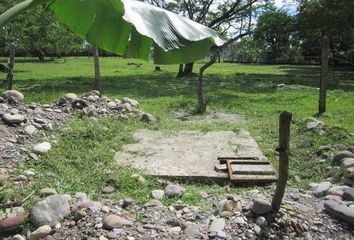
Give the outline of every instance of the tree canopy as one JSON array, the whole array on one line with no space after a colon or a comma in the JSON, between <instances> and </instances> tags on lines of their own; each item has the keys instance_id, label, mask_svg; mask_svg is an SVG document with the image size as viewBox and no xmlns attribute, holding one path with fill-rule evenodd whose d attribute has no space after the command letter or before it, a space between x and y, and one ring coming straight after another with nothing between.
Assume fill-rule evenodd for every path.
<instances>
[{"instance_id":1,"label":"tree canopy","mask_svg":"<svg viewBox=\"0 0 354 240\"><path fill-rule=\"evenodd\" d=\"M294 19L285 12L281 11L267 11L260 16L258 20L256 28L254 34L254 38L261 46L263 48L270 51L271 55L271 60L275 61L276 58L281 56L285 52L289 49L290 43L291 38L294 31Z\"/></svg>"},{"instance_id":2,"label":"tree canopy","mask_svg":"<svg viewBox=\"0 0 354 240\"><path fill-rule=\"evenodd\" d=\"M203 57L208 54L211 46L220 46L224 43L217 33L206 27L176 14L138 1L122 0L109 0L105 1L89 0L80 1L76 0L27 0L15 6L4 13L0 17L0 27L4 26L10 20L21 13L38 5L46 3L48 7L60 21L64 23L70 30L83 39L104 49L121 55L125 55L144 59L148 59L151 46L153 46L155 51L154 56L154 62L161 64L184 63L194 61Z\"/></svg>"}]
</instances>

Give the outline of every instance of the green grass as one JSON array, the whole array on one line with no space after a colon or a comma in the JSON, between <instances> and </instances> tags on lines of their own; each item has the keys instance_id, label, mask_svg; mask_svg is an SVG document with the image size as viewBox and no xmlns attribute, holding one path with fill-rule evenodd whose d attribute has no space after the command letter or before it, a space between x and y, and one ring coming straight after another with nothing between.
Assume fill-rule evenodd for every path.
<instances>
[{"instance_id":1,"label":"green grass","mask_svg":"<svg viewBox=\"0 0 354 240\"><path fill-rule=\"evenodd\" d=\"M119 169L112 160L114 153L125 143L132 142L131 133L137 129L145 127L155 130L170 130L195 129L204 131L217 130L237 130L242 127L251 132L268 158L277 166L277 156L275 151L278 139L278 119L280 112L285 110L293 113L293 122L291 132L290 185L296 185L294 178L297 174L302 180L299 186L306 187L310 181L321 181L325 175L325 168L330 165L330 160L320 164L315 154L320 145L331 145L341 149L349 145L354 145L353 135L348 134L354 132L354 70L339 71L334 68L330 74L330 83L327 102L327 113L320 117L327 127L323 135L306 130L306 119L317 113L319 70L317 66L267 65L218 63L206 71L205 94L210 101L208 110L219 110L244 115L247 121L243 125L229 124L208 124L202 123L190 124L172 121L173 113L179 110L192 111L196 103L196 78L175 79L178 66L162 66L162 72L155 72L153 63L113 58L101 58L101 67L104 94L110 97L119 98L127 96L140 101L142 109L157 116L158 122L152 125L145 125L135 120L125 122L103 119L96 123L74 117L63 126L59 126L51 133L58 142L49 153L36 162L26 164L24 168L33 168L39 173L36 177L35 189L50 186L62 192L71 192L82 191L90 193L95 198L101 197L100 190L106 183L110 174L116 174L118 178L115 184L119 191L111 197L131 197L142 203L147 201L149 190L163 186L157 180L148 178L145 185L140 184L130 177L133 171L128 169ZM20 58L16 60L15 83L14 87L24 93L27 102L35 102L48 103L56 100L67 92L83 93L93 89L93 64L91 58L71 58L65 63L61 60L42 63ZM187 182L188 194L182 200L195 203L201 201L196 192L201 189L216 195L224 189L212 184L196 184ZM142 62L142 67L131 66L128 62ZM285 90L277 90L277 84L286 84ZM5 74L0 73L0 79L5 79ZM48 177L48 172L53 172L52 177ZM202 64L198 62L196 69ZM236 187L233 191L241 190Z\"/></svg>"}]
</instances>

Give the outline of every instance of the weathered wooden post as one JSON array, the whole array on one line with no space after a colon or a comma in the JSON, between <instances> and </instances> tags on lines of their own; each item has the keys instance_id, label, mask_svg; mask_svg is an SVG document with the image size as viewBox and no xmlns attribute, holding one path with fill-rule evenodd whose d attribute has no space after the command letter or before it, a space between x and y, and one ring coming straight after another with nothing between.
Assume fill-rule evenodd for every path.
<instances>
[{"instance_id":1,"label":"weathered wooden post","mask_svg":"<svg viewBox=\"0 0 354 240\"><path fill-rule=\"evenodd\" d=\"M329 41L328 37L326 33L322 33L321 40L321 68L320 83L320 87L319 104L318 113L321 114L325 112L326 110L326 95L328 79L328 68L329 48Z\"/></svg>"},{"instance_id":2,"label":"weathered wooden post","mask_svg":"<svg viewBox=\"0 0 354 240\"><path fill-rule=\"evenodd\" d=\"M10 45L9 55L8 66L8 71L6 80L8 84L8 90L12 90L13 86L13 79L14 75L13 71L14 67L15 49L15 45L16 44L12 43Z\"/></svg>"},{"instance_id":3,"label":"weathered wooden post","mask_svg":"<svg viewBox=\"0 0 354 240\"><path fill-rule=\"evenodd\" d=\"M101 94L101 81L100 70L99 55L97 46L93 46L93 54L94 60L95 76L95 89L99 91Z\"/></svg>"},{"instance_id":4,"label":"weathered wooden post","mask_svg":"<svg viewBox=\"0 0 354 240\"><path fill-rule=\"evenodd\" d=\"M290 126L292 118L292 113L286 112L281 112L279 120L279 146L277 150L279 153L279 168L278 179L275 193L273 197L272 203L272 207L274 211L279 211L280 207L284 194L286 185L288 178L289 153Z\"/></svg>"}]
</instances>

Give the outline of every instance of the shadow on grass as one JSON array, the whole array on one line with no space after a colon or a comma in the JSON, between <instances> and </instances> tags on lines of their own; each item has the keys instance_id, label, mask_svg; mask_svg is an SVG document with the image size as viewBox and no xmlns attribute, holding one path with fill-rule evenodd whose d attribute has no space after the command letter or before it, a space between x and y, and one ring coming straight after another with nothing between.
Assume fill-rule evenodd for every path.
<instances>
[{"instance_id":1,"label":"shadow on grass","mask_svg":"<svg viewBox=\"0 0 354 240\"><path fill-rule=\"evenodd\" d=\"M277 85L282 84L299 86L290 90L302 92L303 87L318 88L318 76L316 67L296 66L286 66L286 70L289 74L284 75L266 74L251 74L239 73L232 75L224 76L217 74L209 74L205 76L205 93L215 96L215 98L226 98L231 97L230 92L253 93L272 93L277 91ZM176 79L174 73L160 72L162 73L152 73L149 75L141 75L133 74L130 76L118 76L102 77L103 93L109 96L123 95L142 98L169 97L179 96L194 97L196 93L196 89L197 81L196 77ZM31 95L56 95L68 92L74 92L80 94L89 91L93 89L93 80L86 77L72 77L68 78L58 78L42 80L29 79L27 80L15 81L15 88ZM350 72L343 72L331 71L331 78L340 79L336 84L329 84L329 89L337 89L345 91L354 91L354 79Z\"/></svg>"}]
</instances>

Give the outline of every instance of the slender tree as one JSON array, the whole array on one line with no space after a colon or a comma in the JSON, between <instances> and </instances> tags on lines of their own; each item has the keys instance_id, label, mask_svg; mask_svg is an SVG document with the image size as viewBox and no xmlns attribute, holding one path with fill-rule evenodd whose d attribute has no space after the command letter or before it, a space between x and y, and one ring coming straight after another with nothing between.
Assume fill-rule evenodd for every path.
<instances>
[{"instance_id":1,"label":"slender tree","mask_svg":"<svg viewBox=\"0 0 354 240\"><path fill-rule=\"evenodd\" d=\"M98 48L95 44L93 47L93 57L94 61L95 79L95 89L99 91L101 95L101 79L100 70L99 53Z\"/></svg>"},{"instance_id":2,"label":"slender tree","mask_svg":"<svg viewBox=\"0 0 354 240\"><path fill-rule=\"evenodd\" d=\"M204 114L206 111L207 106L207 102L204 97L203 90L203 77L204 71L216 62L218 55L218 48L215 47L211 49L210 54L210 60L200 68L198 78L197 95L198 99L198 103L196 111L197 114Z\"/></svg>"},{"instance_id":3,"label":"slender tree","mask_svg":"<svg viewBox=\"0 0 354 240\"><path fill-rule=\"evenodd\" d=\"M14 74L13 70L14 68L15 50L15 43L11 43L10 46L9 54L8 67L8 72L6 80L8 85L8 90L12 90L13 86L13 80Z\"/></svg>"}]
</instances>

